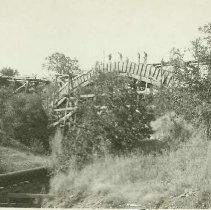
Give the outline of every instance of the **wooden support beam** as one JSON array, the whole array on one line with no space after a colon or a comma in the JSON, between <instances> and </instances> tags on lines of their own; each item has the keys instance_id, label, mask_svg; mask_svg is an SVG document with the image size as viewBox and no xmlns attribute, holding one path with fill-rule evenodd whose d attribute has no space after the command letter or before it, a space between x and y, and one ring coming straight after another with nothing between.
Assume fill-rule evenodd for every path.
<instances>
[{"instance_id":1,"label":"wooden support beam","mask_svg":"<svg viewBox=\"0 0 211 210\"><path fill-rule=\"evenodd\" d=\"M39 82L45 82L43 83L49 82L49 80L44 78L42 79L40 79L32 77L17 77L5 76L1 75L0 78L3 78L8 80L9 81L15 81L13 80L22 82L28 80L26 81Z\"/></svg>"},{"instance_id":2,"label":"wooden support beam","mask_svg":"<svg viewBox=\"0 0 211 210\"><path fill-rule=\"evenodd\" d=\"M65 97L61 99L54 105L59 106L66 100L67 100L67 97Z\"/></svg>"},{"instance_id":3,"label":"wooden support beam","mask_svg":"<svg viewBox=\"0 0 211 210\"><path fill-rule=\"evenodd\" d=\"M95 94L88 94L84 95L80 95L80 98L91 98L95 97Z\"/></svg>"},{"instance_id":4,"label":"wooden support beam","mask_svg":"<svg viewBox=\"0 0 211 210\"><path fill-rule=\"evenodd\" d=\"M18 207L20 209L25 208L29 208L30 205L30 209L32 204L29 205L29 203L21 203L17 202L19 203L9 202L10 203L6 202L3 202L5 203L0 202L0 207L2 208L3 207L7 207L12 208L13 207L17 209ZM40 204L33 204L33 208L41 208Z\"/></svg>"},{"instance_id":5,"label":"wooden support beam","mask_svg":"<svg viewBox=\"0 0 211 210\"><path fill-rule=\"evenodd\" d=\"M59 73L55 74L55 76L62 78L63 77L68 77L70 75L66 74L57 74Z\"/></svg>"},{"instance_id":6,"label":"wooden support beam","mask_svg":"<svg viewBox=\"0 0 211 210\"><path fill-rule=\"evenodd\" d=\"M26 80L25 83L14 91L16 93L23 88L26 88L28 84L28 82Z\"/></svg>"},{"instance_id":7,"label":"wooden support beam","mask_svg":"<svg viewBox=\"0 0 211 210\"><path fill-rule=\"evenodd\" d=\"M66 110L69 111L74 111L75 109L75 107L66 107L68 108L64 108L54 109L55 112L61 112Z\"/></svg>"},{"instance_id":8,"label":"wooden support beam","mask_svg":"<svg viewBox=\"0 0 211 210\"><path fill-rule=\"evenodd\" d=\"M69 113L63 117L58 120L57 122L53 123L53 126L56 126L71 116L76 110L76 107L75 110Z\"/></svg>"},{"instance_id":9,"label":"wooden support beam","mask_svg":"<svg viewBox=\"0 0 211 210\"><path fill-rule=\"evenodd\" d=\"M52 194L41 194L25 193L8 193L5 195L9 198L23 199L24 197L24 199L27 198L33 199L42 198L42 199L47 198L53 198L58 197Z\"/></svg>"},{"instance_id":10,"label":"wooden support beam","mask_svg":"<svg viewBox=\"0 0 211 210\"><path fill-rule=\"evenodd\" d=\"M40 177L40 179L44 178L48 176L48 172L47 168L42 167L38 167L38 168L29 169L16 172L13 172L5 174L0 174L0 186L3 187L11 184L15 184L19 182L28 181L35 179L37 179L37 177Z\"/></svg>"}]
</instances>

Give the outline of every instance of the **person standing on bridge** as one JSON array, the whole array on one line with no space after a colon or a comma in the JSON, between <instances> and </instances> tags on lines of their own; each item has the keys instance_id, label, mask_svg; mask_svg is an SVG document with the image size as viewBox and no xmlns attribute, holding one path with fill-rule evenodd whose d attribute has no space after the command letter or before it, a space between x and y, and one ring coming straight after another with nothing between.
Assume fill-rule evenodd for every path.
<instances>
[{"instance_id":1,"label":"person standing on bridge","mask_svg":"<svg viewBox=\"0 0 211 210\"><path fill-rule=\"evenodd\" d=\"M121 62L123 57L122 53L118 52L120 59Z\"/></svg>"},{"instance_id":2,"label":"person standing on bridge","mask_svg":"<svg viewBox=\"0 0 211 210\"><path fill-rule=\"evenodd\" d=\"M139 52L138 53L138 65L140 62L140 58L141 56Z\"/></svg>"},{"instance_id":3,"label":"person standing on bridge","mask_svg":"<svg viewBox=\"0 0 211 210\"><path fill-rule=\"evenodd\" d=\"M144 64L147 64L147 59L148 55L144 50L144 55L143 60L144 58Z\"/></svg>"}]
</instances>

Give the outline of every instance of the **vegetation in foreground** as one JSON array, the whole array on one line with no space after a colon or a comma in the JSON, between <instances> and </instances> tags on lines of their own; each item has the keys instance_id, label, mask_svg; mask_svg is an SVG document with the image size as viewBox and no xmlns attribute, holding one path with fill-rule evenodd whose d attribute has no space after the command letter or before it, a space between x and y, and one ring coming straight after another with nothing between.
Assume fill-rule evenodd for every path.
<instances>
[{"instance_id":1,"label":"vegetation in foreground","mask_svg":"<svg viewBox=\"0 0 211 210\"><path fill-rule=\"evenodd\" d=\"M143 208L207 208L211 207L209 196L210 192L211 170L209 163L211 157L209 153L210 148L210 144L203 135L196 132L191 137L188 144L184 144L178 150L154 156L154 155L133 154L119 157L113 157L109 156L104 158L95 160L92 164L86 166L80 171L70 167L68 173L60 173L51 180L51 192L59 196L55 201L48 201L43 205L46 207L59 207L63 208L70 207L112 208L130 207L139 206Z\"/></svg>"},{"instance_id":2,"label":"vegetation in foreground","mask_svg":"<svg viewBox=\"0 0 211 210\"><path fill-rule=\"evenodd\" d=\"M93 85L78 90L78 94L95 93L95 100L82 102L74 116L74 124L65 129L64 139L59 130L51 144L55 150L53 156L55 161L54 174L51 184L51 192L59 195L55 201L46 201L45 207L123 207L136 205L148 208L206 208L211 206L209 197L211 193L210 184L210 169L209 165L210 157L209 153L211 133L211 109L210 104L211 82L210 78L211 66L210 57L211 23L199 29L204 33L203 39L198 39L191 43L193 56L198 62L198 66L186 65L179 50L173 50L170 61L174 68L174 82L168 89L161 87L155 95L137 97L136 92L142 85L130 79L123 79L114 74L106 74L100 73L93 81ZM0 89L0 119L1 145L8 145L14 140L36 151L43 147L42 153L50 149L47 111L42 107L42 95L38 93L34 94L18 94L11 97L11 88L7 86ZM51 66L51 59L47 59L47 66L54 71L64 72L68 71L69 65L64 64L64 70L58 68L59 64ZM52 58L59 57L60 62L74 62L75 70L79 70L77 66L77 60L64 59L64 56L56 53ZM207 73L205 77L202 73L200 62L207 62L207 68L202 70ZM144 142L150 143L150 148L154 147L153 138L160 143L151 150ZM98 108L104 106L103 111ZM6 157L2 158L7 162Z\"/></svg>"}]
</instances>

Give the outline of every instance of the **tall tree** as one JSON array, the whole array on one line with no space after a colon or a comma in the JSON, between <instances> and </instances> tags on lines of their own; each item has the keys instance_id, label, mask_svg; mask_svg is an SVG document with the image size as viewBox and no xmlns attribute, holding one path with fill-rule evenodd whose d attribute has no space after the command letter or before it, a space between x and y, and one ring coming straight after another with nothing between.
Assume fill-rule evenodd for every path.
<instances>
[{"instance_id":1,"label":"tall tree","mask_svg":"<svg viewBox=\"0 0 211 210\"><path fill-rule=\"evenodd\" d=\"M74 76L80 73L80 69L78 65L78 60L76 59L72 59L64 54L62 53L57 52L45 58L45 62L43 64L44 69L46 69L50 71L53 71L60 74L68 74Z\"/></svg>"}]
</instances>

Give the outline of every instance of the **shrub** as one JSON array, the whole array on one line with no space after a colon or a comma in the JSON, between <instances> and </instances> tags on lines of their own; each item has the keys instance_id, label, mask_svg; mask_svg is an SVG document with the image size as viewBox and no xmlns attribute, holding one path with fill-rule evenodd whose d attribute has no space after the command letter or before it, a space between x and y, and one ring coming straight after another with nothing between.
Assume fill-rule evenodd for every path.
<instances>
[{"instance_id":1,"label":"shrub","mask_svg":"<svg viewBox=\"0 0 211 210\"><path fill-rule=\"evenodd\" d=\"M22 93L14 95L8 91L5 95L8 95L0 100L0 106L2 107L1 112L0 118L1 117L2 126L1 132L5 133L7 139L12 138L28 146L33 146L35 150L36 145L41 145L36 149L41 149L43 146L43 150L49 150L49 144L48 139L50 132L48 126L48 116L43 108L41 96L38 94L26 94ZM4 92L1 88L0 93L4 95Z\"/></svg>"},{"instance_id":2,"label":"shrub","mask_svg":"<svg viewBox=\"0 0 211 210\"><path fill-rule=\"evenodd\" d=\"M181 117L177 116L174 112L169 112L162 116L151 122L151 126L154 132L151 136L152 139L158 139L162 142L163 142L167 145L172 149L176 149L181 143L185 143L188 142L193 135L194 134L194 130L193 126L189 123L188 123Z\"/></svg>"}]
</instances>

